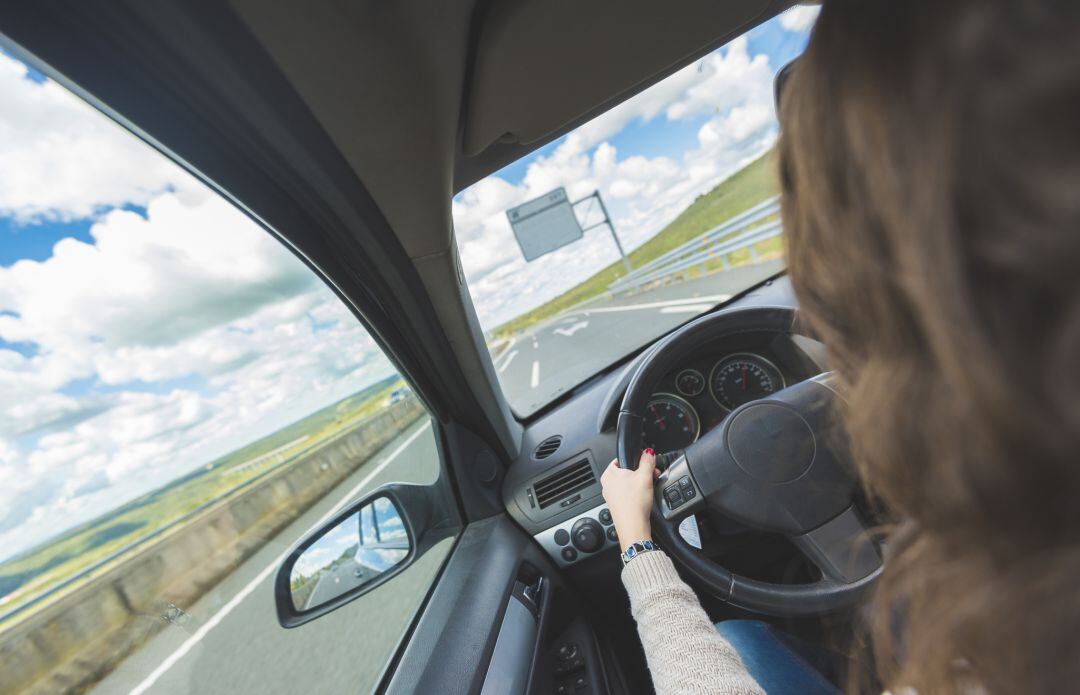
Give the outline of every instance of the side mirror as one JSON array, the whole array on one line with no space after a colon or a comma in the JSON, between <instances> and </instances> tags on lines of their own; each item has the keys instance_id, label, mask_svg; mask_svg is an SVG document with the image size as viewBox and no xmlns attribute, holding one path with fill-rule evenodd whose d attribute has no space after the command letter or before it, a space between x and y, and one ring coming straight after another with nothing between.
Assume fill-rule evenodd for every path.
<instances>
[{"instance_id":1,"label":"side mirror","mask_svg":"<svg viewBox=\"0 0 1080 695\"><path fill-rule=\"evenodd\" d=\"M444 501L435 486L392 484L384 486L347 507L333 518L305 536L289 554L279 568L274 582L275 600L279 623L286 628L298 626L336 609L381 585L405 569L438 541L450 535L452 528Z\"/></svg>"}]
</instances>

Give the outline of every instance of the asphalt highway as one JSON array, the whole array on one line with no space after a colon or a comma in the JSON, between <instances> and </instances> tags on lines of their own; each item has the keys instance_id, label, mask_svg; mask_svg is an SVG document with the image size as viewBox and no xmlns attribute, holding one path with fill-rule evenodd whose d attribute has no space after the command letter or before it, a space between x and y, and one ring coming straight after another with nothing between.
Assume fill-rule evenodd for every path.
<instances>
[{"instance_id":1,"label":"asphalt highway","mask_svg":"<svg viewBox=\"0 0 1080 695\"><path fill-rule=\"evenodd\" d=\"M305 605L305 609L320 605L363 583L363 573L358 577L356 573L359 566L352 564L343 564L332 569L319 578L315 587Z\"/></svg>"},{"instance_id":2,"label":"asphalt highway","mask_svg":"<svg viewBox=\"0 0 1080 695\"><path fill-rule=\"evenodd\" d=\"M373 580L380 574L393 568L395 561L381 562L378 567L366 563L359 559L350 562L341 564L327 571L317 579L317 583L304 605L305 610L327 602L356 587ZM407 541L383 545L382 549L391 549L401 553L393 557L403 557L409 548Z\"/></svg>"},{"instance_id":3,"label":"asphalt highway","mask_svg":"<svg viewBox=\"0 0 1080 695\"><path fill-rule=\"evenodd\" d=\"M166 628L125 660L92 691L98 693L233 695L240 693L370 693L448 550L451 540L443 541L390 582L334 612L305 625L287 630L277 623L271 585L283 553L307 531L357 497L387 482L431 483L438 475L438 455L430 425L425 417L383 449L239 567L192 607L183 607L187 615ZM161 618L147 616L148 624Z\"/></svg>"},{"instance_id":4,"label":"asphalt highway","mask_svg":"<svg viewBox=\"0 0 1080 695\"><path fill-rule=\"evenodd\" d=\"M515 337L494 362L503 390L516 414L528 414L632 351L722 302L749 286L783 269L782 259L776 259L753 265L741 266L690 281L663 286L646 292L606 299L578 306Z\"/></svg>"}]
</instances>

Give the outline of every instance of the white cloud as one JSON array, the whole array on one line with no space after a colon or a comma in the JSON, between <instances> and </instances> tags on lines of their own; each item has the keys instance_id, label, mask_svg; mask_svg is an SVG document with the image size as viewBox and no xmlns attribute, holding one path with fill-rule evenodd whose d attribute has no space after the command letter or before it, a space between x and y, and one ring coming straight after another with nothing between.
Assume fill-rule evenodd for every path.
<instances>
[{"instance_id":1,"label":"white cloud","mask_svg":"<svg viewBox=\"0 0 1080 695\"><path fill-rule=\"evenodd\" d=\"M782 27L786 30L799 33L808 31L814 24L820 11L820 5L802 5L793 7L781 14L779 20Z\"/></svg>"},{"instance_id":2,"label":"white cloud","mask_svg":"<svg viewBox=\"0 0 1080 695\"><path fill-rule=\"evenodd\" d=\"M306 266L254 223L166 160L53 83L38 84L26 78L22 65L0 53L0 216L31 224L93 217L89 243L66 237L45 261L23 260L0 270L0 339L32 347L23 352L0 350L0 559L68 528L394 373L392 367L360 324ZM146 216L116 208L132 204L145 208Z\"/></svg>"},{"instance_id":3,"label":"white cloud","mask_svg":"<svg viewBox=\"0 0 1080 695\"><path fill-rule=\"evenodd\" d=\"M606 227L590 231L583 240L528 264L523 260L505 216L506 209L563 185L574 200L600 189L625 248L632 249L651 237L699 195L769 148L776 134L772 95L773 70L766 55L750 56L746 38L738 39L566 136L550 154L532 160L519 186L492 175L459 194L453 205L455 227L468 282L483 326L488 330L564 291L618 258ZM621 156L609 139L632 122L648 123L662 119L674 124L699 123L695 146L676 156ZM599 221L598 210L591 210L589 223ZM588 213L588 202L578 209L579 217Z\"/></svg>"},{"instance_id":4,"label":"white cloud","mask_svg":"<svg viewBox=\"0 0 1080 695\"><path fill-rule=\"evenodd\" d=\"M146 146L110 120L55 83L38 84L28 78L26 68L18 61L0 51L0 149L3 165L0 169L0 217L7 216L24 223L45 219L68 220L87 217L103 208L128 204L143 205L157 193L169 187L188 189L194 185L193 179L175 165Z\"/></svg>"}]
</instances>

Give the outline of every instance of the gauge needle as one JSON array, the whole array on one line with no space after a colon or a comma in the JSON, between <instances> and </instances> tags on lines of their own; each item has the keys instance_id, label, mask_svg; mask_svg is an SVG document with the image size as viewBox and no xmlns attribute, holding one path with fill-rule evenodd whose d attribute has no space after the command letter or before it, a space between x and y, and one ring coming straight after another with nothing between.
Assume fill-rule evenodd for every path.
<instances>
[{"instance_id":1,"label":"gauge needle","mask_svg":"<svg viewBox=\"0 0 1080 695\"><path fill-rule=\"evenodd\" d=\"M650 409L656 418L657 424L662 432L666 430L666 423L662 417L658 413L655 406Z\"/></svg>"},{"instance_id":2,"label":"gauge needle","mask_svg":"<svg viewBox=\"0 0 1080 695\"><path fill-rule=\"evenodd\" d=\"M742 390L745 391L747 390L747 367L743 366L742 369Z\"/></svg>"}]
</instances>

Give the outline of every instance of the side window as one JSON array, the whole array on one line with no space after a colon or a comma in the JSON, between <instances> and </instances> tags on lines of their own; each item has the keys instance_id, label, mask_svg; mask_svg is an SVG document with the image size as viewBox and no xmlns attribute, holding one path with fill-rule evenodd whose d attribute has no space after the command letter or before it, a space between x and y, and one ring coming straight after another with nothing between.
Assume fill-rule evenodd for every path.
<instances>
[{"instance_id":1,"label":"side window","mask_svg":"<svg viewBox=\"0 0 1080 695\"><path fill-rule=\"evenodd\" d=\"M445 539L391 580L326 618L290 631L278 626L271 583L287 549L316 524L339 513L348 502L388 482L436 483L441 471L430 418L407 384L362 326L315 274L257 225L191 176L37 71L0 51L0 309L0 692L306 692L313 684L353 692L372 690L433 580L452 543ZM395 542L392 512L373 504L366 526L383 546Z\"/></svg>"}]
</instances>

